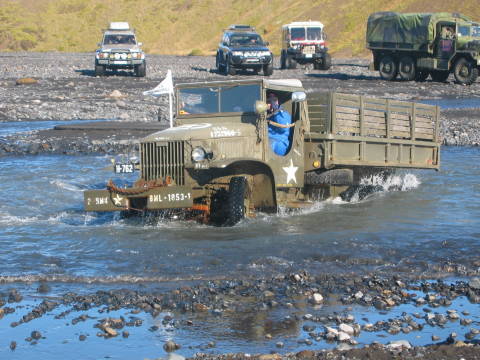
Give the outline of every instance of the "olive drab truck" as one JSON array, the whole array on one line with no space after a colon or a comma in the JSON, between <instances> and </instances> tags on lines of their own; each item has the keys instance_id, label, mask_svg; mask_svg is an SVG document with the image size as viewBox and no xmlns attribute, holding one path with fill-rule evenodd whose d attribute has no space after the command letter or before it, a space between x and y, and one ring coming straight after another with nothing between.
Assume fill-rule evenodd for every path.
<instances>
[{"instance_id":1,"label":"olive drab truck","mask_svg":"<svg viewBox=\"0 0 480 360\"><path fill-rule=\"evenodd\" d=\"M139 154L139 178L131 187L123 188L109 181L105 189L84 191L84 206L87 211L160 212L194 217L209 224L233 225L245 217L254 216L256 211L276 212L278 208L299 208L311 206L318 199L340 195L358 182L365 172L379 172L396 168L439 169L439 109L435 106L330 92L306 94L299 80L276 80L256 79L246 80L184 84L177 84L175 88L176 106L176 126L151 134L140 141ZM268 132L269 123L266 100L271 92L277 96L283 109L292 115L288 153L283 156L275 154L270 147Z\"/></svg>"},{"instance_id":2,"label":"olive drab truck","mask_svg":"<svg viewBox=\"0 0 480 360\"><path fill-rule=\"evenodd\" d=\"M280 60L282 69L296 69L297 63L302 65L307 64L313 64L314 69L327 70L331 67L331 57L328 51L326 40L326 35L324 31L324 25L318 21L307 21L303 22L295 22L288 24L282 26L282 47Z\"/></svg>"},{"instance_id":3,"label":"olive drab truck","mask_svg":"<svg viewBox=\"0 0 480 360\"><path fill-rule=\"evenodd\" d=\"M382 78L386 80L394 80L398 76L403 80L425 81L430 76L434 81L445 82L452 72L457 83L469 85L475 82L478 76L480 64L480 23L474 22L462 15L454 13L409 13L405 14L389 12L380 12L369 15L366 36L367 48L372 51L374 70L378 70Z\"/></svg>"}]
</instances>

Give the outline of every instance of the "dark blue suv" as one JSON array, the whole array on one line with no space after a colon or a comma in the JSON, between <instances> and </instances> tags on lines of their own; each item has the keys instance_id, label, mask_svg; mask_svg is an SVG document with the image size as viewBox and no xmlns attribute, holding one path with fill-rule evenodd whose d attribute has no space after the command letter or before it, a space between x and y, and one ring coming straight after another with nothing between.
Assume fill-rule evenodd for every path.
<instances>
[{"instance_id":1,"label":"dark blue suv","mask_svg":"<svg viewBox=\"0 0 480 360\"><path fill-rule=\"evenodd\" d=\"M224 31L216 56L216 66L219 72L228 75L235 75L237 70L242 69L252 69L256 74L262 69L265 76L269 76L273 74L273 55L268 48L268 43L264 42L259 34L251 27L247 25L233 25Z\"/></svg>"}]
</instances>

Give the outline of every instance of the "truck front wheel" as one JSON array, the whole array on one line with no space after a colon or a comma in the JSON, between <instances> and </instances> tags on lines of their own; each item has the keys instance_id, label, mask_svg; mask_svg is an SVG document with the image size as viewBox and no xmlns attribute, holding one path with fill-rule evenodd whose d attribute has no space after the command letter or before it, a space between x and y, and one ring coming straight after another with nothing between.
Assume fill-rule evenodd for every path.
<instances>
[{"instance_id":1,"label":"truck front wheel","mask_svg":"<svg viewBox=\"0 0 480 360\"><path fill-rule=\"evenodd\" d=\"M399 63L399 67L398 71L401 79L406 81L410 81L414 80L416 71L416 67L415 62L413 58L409 56L405 56L400 59Z\"/></svg>"},{"instance_id":2,"label":"truck front wheel","mask_svg":"<svg viewBox=\"0 0 480 360\"><path fill-rule=\"evenodd\" d=\"M242 220L245 216L248 210L248 185L246 177L232 177L229 184L227 204L227 215L226 226L232 226L236 224Z\"/></svg>"},{"instance_id":3,"label":"truck front wheel","mask_svg":"<svg viewBox=\"0 0 480 360\"><path fill-rule=\"evenodd\" d=\"M331 66L331 57L329 54L325 54L323 58L321 63L318 65L318 69L323 70L329 70Z\"/></svg>"},{"instance_id":4,"label":"truck front wheel","mask_svg":"<svg viewBox=\"0 0 480 360\"><path fill-rule=\"evenodd\" d=\"M470 85L475 82L478 76L478 69L475 64L471 63L471 62L464 58L460 58L455 62L454 67L454 75L456 83L464 85Z\"/></svg>"},{"instance_id":5,"label":"truck front wheel","mask_svg":"<svg viewBox=\"0 0 480 360\"><path fill-rule=\"evenodd\" d=\"M380 61L379 68L379 72L382 79L390 81L394 80L397 76L398 72L397 64L394 58L390 56L384 56Z\"/></svg>"}]
</instances>

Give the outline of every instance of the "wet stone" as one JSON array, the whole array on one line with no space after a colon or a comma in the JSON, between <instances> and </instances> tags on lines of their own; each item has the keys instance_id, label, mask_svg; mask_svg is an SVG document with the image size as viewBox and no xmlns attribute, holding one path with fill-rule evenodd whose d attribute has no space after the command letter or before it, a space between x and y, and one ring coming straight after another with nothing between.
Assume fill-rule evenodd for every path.
<instances>
[{"instance_id":1,"label":"wet stone","mask_svg":"<svg viewBox=\"0 0 480 360\"><path fill-rule=\"evenodd\" d=\"M18 344L14 341L11 341L9 346L12 351L14 351L16 349L17 345Z\"/></svg>"},{"instance_id":2,"label":"wet stone","mask_svg":"<svg viewBox=\"0 0 480 360\"><path fill-rule=\"evenodd\" d=\"M82 335L79 336L79 341L85 341L86 340L86 336L82 334Z\"/></svg>"},{"instance_id":3,"label":"wet stone","mask_svg":"<svg viewBox=\"0 0 480 360\"><path fill-rule=\"evenodd\" d=\"M32 331L31 333L31 337L36 340L39 340L42 336L40 332L35 330L36 331Z\"/></svg>"}]
</instances>

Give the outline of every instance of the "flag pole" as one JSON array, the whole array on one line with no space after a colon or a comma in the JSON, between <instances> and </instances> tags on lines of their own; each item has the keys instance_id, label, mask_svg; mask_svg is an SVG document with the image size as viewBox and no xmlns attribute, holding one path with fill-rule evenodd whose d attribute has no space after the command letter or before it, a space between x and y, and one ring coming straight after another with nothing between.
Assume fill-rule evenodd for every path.
<instances>
[{"instance_id":1,"label":"flag pole","mask_svg":"<svg viewBox=\"0 0 480 360\"><path fill-rule=\"evenodd\" d=\"M174 127L173 126L173 118L172 101L172 92L170 91L168 95L169 95L169 114L170 128Z\"/></svg>"}]
</instances>

